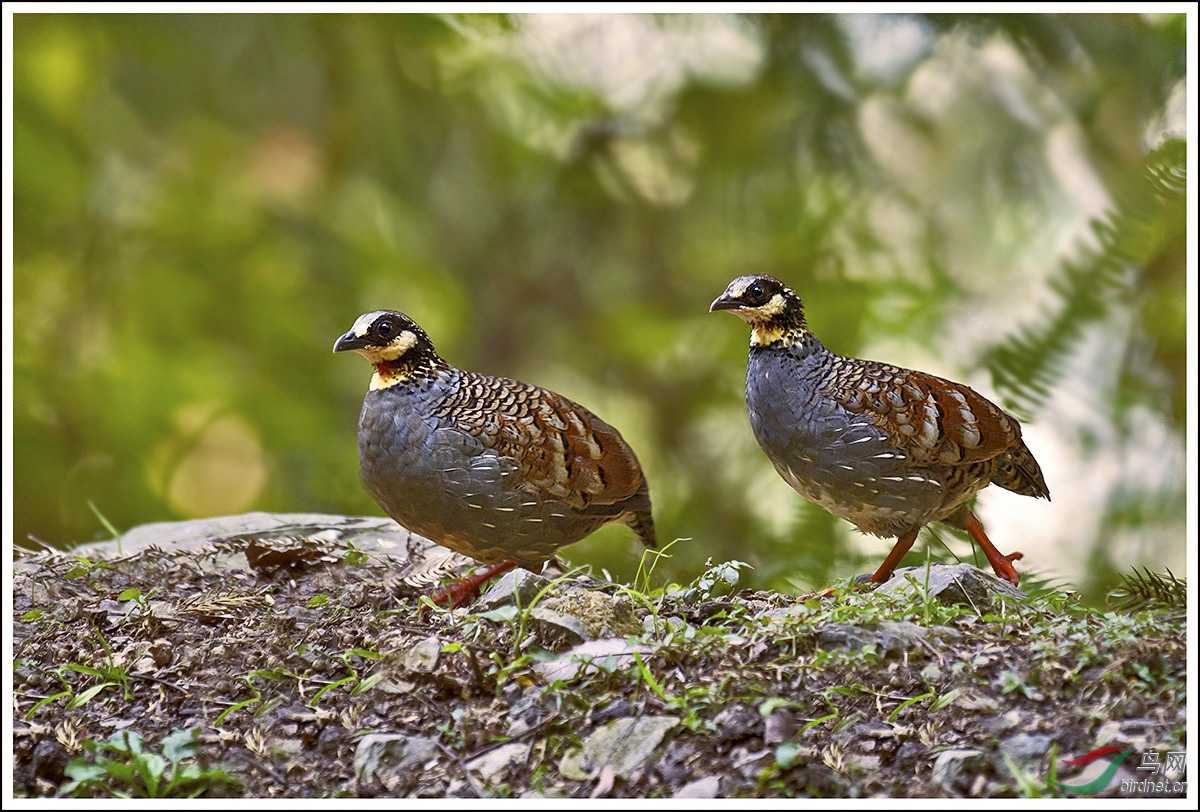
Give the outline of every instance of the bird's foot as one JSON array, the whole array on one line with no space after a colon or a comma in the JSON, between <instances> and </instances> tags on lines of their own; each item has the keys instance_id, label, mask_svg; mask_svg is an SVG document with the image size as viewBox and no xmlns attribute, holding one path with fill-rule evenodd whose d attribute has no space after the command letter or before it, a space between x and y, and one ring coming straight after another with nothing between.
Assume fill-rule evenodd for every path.
<instances>
[{"instance_id":1,"label":"bird's foot","mask_svg":"<svg viewBox=\"0 0 1200 812\"><path fill-rule=\"evenodd\" d=\"M484 571L453 582L438 590L431 596L431 600L438 605L446 604L450 610L458 608L477 597L481 586L492 578L516 567L516 562L506 561L488 568Z\"/></svg>"},{"instance_id":2,"label":"bird's foot","mask_svg":"<svg viewBox=\"0 0 1200 812\"><path fill-rule=\"evenodd\" d=\"M997 576L1015 586L1019 586L1019 576L1011 562L1022 559L1024 553L1016 552L1006 555L1001 554L993 549L995 553L995 559L988 552L985 548L985 554L988 557L993 569Z\"/></svg>"},{"instance_id":3,"label":"bird's foot","mask_svg":"<svg viewBox=\"0 0 1200 812\"><path fill-rule=\"evenodd\" d=\"M1022 552L1016 552L1006 555L1000 553L988 538L979 520L972 511L967 510L964 518L967 531L982 550L997 576L1015 586L1019 586L1019 575L1011 563L1024 557Z\"/></svg>"}]
</instances>

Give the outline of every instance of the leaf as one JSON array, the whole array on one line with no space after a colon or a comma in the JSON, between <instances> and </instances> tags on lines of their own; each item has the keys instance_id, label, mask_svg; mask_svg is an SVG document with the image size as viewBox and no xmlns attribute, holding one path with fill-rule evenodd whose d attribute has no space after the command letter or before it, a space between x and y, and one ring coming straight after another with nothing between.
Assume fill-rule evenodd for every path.
<instances>
[{"instance_id":1,"label":"leaf","mask_svg":"<svg viewBox=\"0 0 1200 812\"><path fill-rule=\"evenodd\" d=\"M138 755L132 763L145 788L148 797L159 797L159 789L166 767L166 760L157 753L145 752Z\"/></svg>"},{"instance_id":2,"label":"leaf","mask_svg":"<svg viewBox=\"0 0 1200 812\"><path fill-rule=\"evenodd\" d=\"M776 747L774 756L776 764L782 769L786 770L791 768L795 764L800 753L800 748L795 743L785 742L780 744Z\"/></svg>"},{"instance_id":3,"label":"leaf","mask_svg":"<svg viewBox=\"0 0 1200 812\"><path fill-rule=\"evenodd\" d=\"M478 617L496 622L508 622L514 619L518 613L518 607L512 604L507 604L494 610L479 614Z\"/></svg>"},{"instance_id":4,"label":"leaf","mask_svg":"<svg viewBox=\"0 0 1200 812\"><path fill-rule=\"evenodd\" d=\"M778 697L772 697L763 701L759 706L759 713L764 718L768 717L776 710L782 707L799 708L803 708L803 704L794 700Z\"/></svg>"},{"instance_id":5,"label":"leaf","mask_svg":"<svg viewBox=\"0 0 1200 812\"><path fill-rule=\"evenodd\" d=\"M75 696L67 705L67 709L74 709L80 707L85 704L106 688L116 684L112 682L104 682L93 686Z\"/></svg>"},{"instance_id":6,"label":"leaf","mask_svg":"<svg viewBox=\"0 0 1200 812\"><path fill-rule=\"evenodd\" d=\"M183 759L194 755L197 748L200 732L199 728L191 729L176 729L162 739L162 753L172 764L176 764Z\"/></svg>"}]
</instances>

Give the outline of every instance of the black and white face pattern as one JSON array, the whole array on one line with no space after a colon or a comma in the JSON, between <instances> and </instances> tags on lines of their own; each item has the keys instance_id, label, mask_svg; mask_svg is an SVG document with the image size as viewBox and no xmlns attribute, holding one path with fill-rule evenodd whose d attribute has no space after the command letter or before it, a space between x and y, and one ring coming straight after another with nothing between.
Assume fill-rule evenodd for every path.
<instances>
[{"instance_id":1,"label":"black and white face pattern","mask_svg":"<svg viewBox=\"0 0 1200 812\"><path fill-rule=\"evenodd\" d=\"M710 305L710 312L721 310L729 311L752 326L751 344L755 346L764 346L776 343L787 334L806 330L801 299L794 292L778 279L766 274L758 274L739 277L731 282L724 293Z\"/></svg>"},{"instance_id":2,"label":"black and white face pattern","mask_svg":"<svg viewBox=\"0 0 1200 812\"><path fill-rule=\"evenodd\" d=\"M421 344L430 345L428 337L412 319L400 312L382 310L364 314L357 319L351 329L337 340L334 347L335 352L350 350L357 352L374 364L398 360L411 350Z\"/></svg>"}]
</instances>

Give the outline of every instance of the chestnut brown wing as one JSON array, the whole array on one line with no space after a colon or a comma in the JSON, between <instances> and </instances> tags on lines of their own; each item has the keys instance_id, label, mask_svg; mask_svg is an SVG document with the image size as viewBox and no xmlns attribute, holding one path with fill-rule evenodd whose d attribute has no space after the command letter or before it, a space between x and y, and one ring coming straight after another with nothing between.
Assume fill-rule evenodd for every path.
<instances>
[{"instance_id":1,"label":"chestnut brown wing","mask_svg":"<svg viewBox=\"0 0 1200 812\"><path fill-rule=\"evenodd\" d=\"M843 378L834 396L848 411L865 414L899 446L903 448L914 463L964 465L991 459L1021 445L1019 425L1015 419L967 386L928 374L874 362L856 362L856 374Z\"/></svg>"},{"instance_id":2,"label":"chestnut brown wing","mask_svg":"<svg viewBox=\"0 0 1200 812\"><path fill-rule=\"evenodd\" d=\"M635 455L617 431L587 409L554 392L509 379L473 374L458 391L457 405L444 411L453 416L456 428L476 436L484 446L518 462L521 484L543 497L559 500L582 512L615 517L626 511L649 510L646 481Z\"/></svg>"}]
</instances>

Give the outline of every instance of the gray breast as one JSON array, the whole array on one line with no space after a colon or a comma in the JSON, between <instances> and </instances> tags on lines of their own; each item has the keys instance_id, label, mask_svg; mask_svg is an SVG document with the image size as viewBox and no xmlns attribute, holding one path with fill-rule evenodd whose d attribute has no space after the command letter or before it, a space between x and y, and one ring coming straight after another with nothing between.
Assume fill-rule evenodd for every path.
<instances>
[{"instance_id":1,"label":"gray breast","mask_svg":"<svg viewBox=\"0 0 1200 812\"><path fill-rule=\"evenodd\" d=\"M360 474L368 491L392 518L407 528L487 564L511 559L526 567L538 567L560 547L578 540L602 523L593 517L580 515L560 501L545 498L521 479L519 462L485 447L477 436L454 426L452 418L438 417L440 403L458 385L457 370L424 387L400 385L367 393L359 423Z\"/></svg>"},{"instance_id":2,"label":"gray breast","mask_svg":"<svg viewBox=\"0 0 1200 812\"><path fill-rule=\"evenodd\" d=\"M752 352L747 374L747 400L751 422L756 438L779 473L799 494L872 534L895 536L934 517L941 505L943 485L936 470L914 470L904 452L874 425L869 415L851 413L822 389L830 361L823 347L818 353Z\"/></svg>"}]
</instances>

